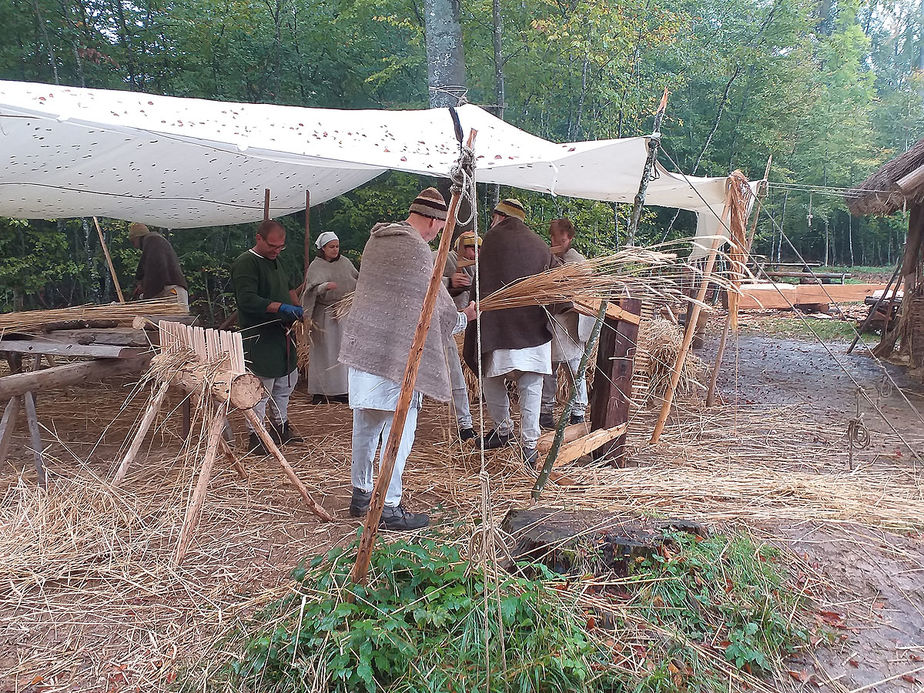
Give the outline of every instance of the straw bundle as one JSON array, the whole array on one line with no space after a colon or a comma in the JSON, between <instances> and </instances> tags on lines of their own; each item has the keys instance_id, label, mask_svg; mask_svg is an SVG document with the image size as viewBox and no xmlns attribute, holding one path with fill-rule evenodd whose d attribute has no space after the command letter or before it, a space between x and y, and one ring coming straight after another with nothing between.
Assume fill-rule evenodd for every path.
<instances>
[{"instance_id":1,"label":"straw bundle","mask_svg":"<svg viewBox=\"0 0 924 693\"><path fill-rule=\"evenodd\" d=\"M667 320L658 318L647 323L641 337L641 350L647 354L648 390L651 395L659 398L665 393L671 378L671 372L679 354L684 333L681 328ZM692 353L688 353L683 365L677 387L678 392L684 394L692 392L695 388L700 387L700 381L705 371L705 363Z\"/></svg>"},{"instance_id":2,"label":"straw bundle","mask_svg":"<svg viewBox=\"0 0 924 693\"><path fill-rule=\"evenodd\" d=\"M638 296L645 295L665 296L676 295L681 265L674 254L641 248L629 247L617 253L559 266L541 273L522 278L482 298L479 307L482 312L535 305L542 306L573 301L577 297L600 300L610 300L626 295Z\"/></svg>"},{"instance_id":3,"label":"straw bundle","mask_svg":"<svg viewBox=\"0 0 924 693\"><path fill-rule=\"evenodd\" d=\"M740 296L738 288L745 275L748 253L746 227L746 217L748 206L748 200L752 195L747 180L740 171L736 170L728 178L726 184L726 217L729 223L729 278L735 290L728 291L728 306L731 329L738 329L738 307Z\"/></svg>"},{"instance_id":4,"label":"straw bundle","mask_svg":"<svg viewBox=\"0 0 924 693\"><path fill-rule=\"evenodd\" d=\"M0 332L7 331L27 332L38 331L53 324L86 321L113 321L118 324L131 324L136 316L188 314L188 310L173 298L162 298L118 304L96 305L91 304L60 309L25 311L0 314Z\"/></svg>"},{"instance_id":5,"label":"straw bundle","mask_svg":"<svg viewBox=\"0 0 924 693\"><path fill-rule=\"evenodd\" d=\"M311 324L311 320L306 318L305 320L295 322L293 327L296 344L297 368L304 376L307 376L310 354L310 348L311 344L310 340Z\"/></svg>"}]
</instances>

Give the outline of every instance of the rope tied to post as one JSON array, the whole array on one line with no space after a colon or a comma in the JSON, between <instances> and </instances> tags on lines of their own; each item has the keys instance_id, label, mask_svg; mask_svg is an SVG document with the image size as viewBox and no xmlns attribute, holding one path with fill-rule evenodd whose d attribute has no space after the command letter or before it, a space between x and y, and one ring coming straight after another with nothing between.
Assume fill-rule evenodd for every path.
<instances>
[{"instance_id":1,"label":"rope tied to post","mask_svg":"<svg viewBox=\"0 0 924 693\"><path fill-rule=\"evenodd\" d=\"M455 135L459 146L459 157L450 169L450 176L451 184L450 191L452 195L458 195L460 199L460 204L456 207L455 218L457 225L466 226L474 219L476 212L476 187L474 174L475 156L473 148L465 143L462 129L458 114L455 108L450 107L449 111L453 121ZM463 207L467 207L468 215L465 219L461 218L460 211ZM467 205L461 204L464 199Z\"/></svg>"}]
</instances>

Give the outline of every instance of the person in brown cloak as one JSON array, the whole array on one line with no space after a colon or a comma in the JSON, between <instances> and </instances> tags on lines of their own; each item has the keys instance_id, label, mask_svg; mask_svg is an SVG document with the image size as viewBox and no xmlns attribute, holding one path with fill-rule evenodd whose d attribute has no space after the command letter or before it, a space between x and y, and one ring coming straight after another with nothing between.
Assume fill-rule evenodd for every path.
<instances>
[{"instance_id":1,"label":"person in brown cloak","mask_svg":"<svg viewBox=\"0 0 924 693\"><path fill-rule=\"evenodd\" d=\"M132 297L145 299L175 297L178 303L188 308L188 286L182 271L179 260L171 244L160 234L150 231L145 224L134 222L129 225L129 239L133 246L143 251L136 272L136 285Z\"/></svg>"},{"instance_id":2,"label":"person in brown cloak","mask_svg":"<svg viewBox=\"0 0 924 693\"><path fill-rule=\"evenodd\" d=\"M364 251L351 309L345 320L339 360L348 367L349 401L353 414L351 481L353 488L349 514L357 518L367 513L373 490L373 462L380 444L383 452L389 435L414 334L433 268L433 259L428 243L436 237L445 225L447 206L443 197L435 188L427 188L414 199L406 221L374 225ZM442 284L421 358L414 392L385 499L381 522L387 530L408 530L426 526L430 521L426 514L408 512L402 505L402 473L415 438L417 419L424 395L440 401L449 401L451 390L444 345L476 315L473 302L459 312Z\"/></svg>"},{"instance_id":3,"label":"person in brown cloak","mask_svg":"<svg viewBox=\"0 0 924 693\"><path fill-rule=\"evenodd\" d=\"M330 308L345 296L355 289L358 272L348 258L340 254L339 238L332 232L320 233L315 244L319 254L311 263L308 268L302 302L305 315L311 319L310 340L310 355L307 378L307 388L312 397L312 404L322 404L330 400L346 404L348 400L348 369L338 361L342 335L342 321L331 314Z\"/></svg>"},{"instance_id":4,"label":"person in brown cloak","mask_svg":"<svg viewBox=\"0 0 924 693\"><path fill-rule=\"evenodd\" d=\"M540 434L539 421L543 381L543 376L551 374L551 333L546 309L540 305L487 312L481 315L481 355L484 399L495 427L483 439L484 448L491 449L513 444L514 438L505 378L517 383L520 408L520 433L523 458L528 466L534 466L537 456L536 445ZM499 202L492 214L491 227L485 236L479 256L480 295L486 295L518 279L540 273L560 263L553 256L548 245L524 223L525 211L521 203L513 198ZM476 324L472 323L467 327L463 352L467 365L477 374L479 361Z\"/></svg>"}]
</instances>

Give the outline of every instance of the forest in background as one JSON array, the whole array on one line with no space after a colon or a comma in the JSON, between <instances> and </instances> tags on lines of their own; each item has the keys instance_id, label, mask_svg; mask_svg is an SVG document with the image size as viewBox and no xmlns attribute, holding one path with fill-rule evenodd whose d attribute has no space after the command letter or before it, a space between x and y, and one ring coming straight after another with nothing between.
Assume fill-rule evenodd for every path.
<instances>
[{"instance_id":1,"label":"forest in background","mask_svg":"<svg viewBox=\"0 0 924 693\"><path fill-rule=\"evenodd\" d=\"M904 241L904 217L851 219L838 188L850 187L924 135L924 2L900 0L548 0L114 0L6 0L0 4L0 78L224 100L333 108L417 108L441 104L459 94L533 134L559 141L633 136L650 133L653 112L665 86L670 92L660 160L668 169L717 177L739 168L751 179L761 178L768 156L773 155L767 211L760 219L755 252L793 258L794 252L780 238L774 219L806 258L831 264L878 265L893 263ZM114 293L91 219L64 219L47 221L0 219L0 310L112 300ZM228 273L231 260L252 242L252 225L168 231L186 271L195 307L209 323L229 312ZM357 257L374 222L402 217L422 179L393 172L311 211L311 232L336 231L347 254ZM629 206L502 190L501 196L517 195L529 209L528 223L543 233L551 217L570 216L580 231L578 246L590 253L624 243ZM692 233L693 215L649 207L635 242L645 244ZM123 285L130 287L138 255L126 239L127 220L101 220ZM285 220L290 232L288 259L294 272L300 272L303 214ZM481 224L495 190L481 190Z\"/></svg>"}]
</instances>

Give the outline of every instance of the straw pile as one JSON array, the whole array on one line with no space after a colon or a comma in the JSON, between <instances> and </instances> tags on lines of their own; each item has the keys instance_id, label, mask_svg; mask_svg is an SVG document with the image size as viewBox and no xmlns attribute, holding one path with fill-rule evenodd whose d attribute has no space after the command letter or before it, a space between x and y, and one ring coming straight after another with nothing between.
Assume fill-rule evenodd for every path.
<instances>
[{"instance_id":1,"label":"straw pile","mask_svg":"<svg viewBox=\"0 0 924 693\"><path fill-rule=\"evenodd\" d=\"M25 311L0 314L0 331L33 332L41 331L47 326L63 323L87 321L107 321L119 324L131 324L134 318L138 316L188 314L188 310L173 298L161 298L119 304L95 305L91 304L60 309Z\"/></svg>"},{"instance_id":2,"label":"straw pile","mask_svg":"<svg viewBox=\"0 0 924 693\"><path fill-rule=\"evenodd\" d=\"M672 370L678 356L683 338L683 332L681 328L665 319L658 318L647 322L641 336L641 348L647 355L647 361L649 392L654 397L662 397L666 391L670 381ZM707 365L693 353L688 353L683 366L677 388L679 394L689 394L702 387L701 382L706 374Z\"/></svg>"}]
</instances>

